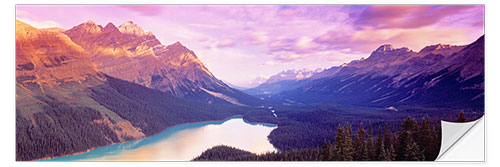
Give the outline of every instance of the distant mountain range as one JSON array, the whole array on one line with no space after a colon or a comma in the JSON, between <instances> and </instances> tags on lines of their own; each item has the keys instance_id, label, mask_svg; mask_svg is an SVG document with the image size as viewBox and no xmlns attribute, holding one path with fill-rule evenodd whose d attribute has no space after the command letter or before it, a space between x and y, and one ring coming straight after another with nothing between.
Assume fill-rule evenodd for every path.
<instances>
[{"instance_id":1,"label":"distant mountain range","mask_svg":"<svg viewBox=\"0 0 500 167\"><path fill-rule=\"evenodd\" d=\"M456 46L439 44L428 46L417 52L411 50L407 48L394 48L388 44L380 46L367 58L353 61L349 63L334 67L315 73L305 79L287 78L271 82L264 83L255 88L244 90L248 93L268 100L280 102L283 104L298 103L310 104L331 103L386 107L401 105L411 105L415 104L427 106L465 106L484 107L484 35L474 42L465 46ZM270 78L278 78L286 72L282 72Z\"/></svg>"},{"instance_id":2,"label":"distant mountain range","mask_svg":"<svg viewBox=\"0 0 500 167\"><path fill-rule=\"evenodd\" d=\"M254 95L264 95L278 93L283 91L286 90L294 88L293 85L298 85L297 82L308 79L313 76L323 71L323 69L311 70L302 69L300 70L289 70L283 71L268 78L264 83L260 84L256 87L248 89L242 90L246 93Z\"/></svg>"}]
</instances>

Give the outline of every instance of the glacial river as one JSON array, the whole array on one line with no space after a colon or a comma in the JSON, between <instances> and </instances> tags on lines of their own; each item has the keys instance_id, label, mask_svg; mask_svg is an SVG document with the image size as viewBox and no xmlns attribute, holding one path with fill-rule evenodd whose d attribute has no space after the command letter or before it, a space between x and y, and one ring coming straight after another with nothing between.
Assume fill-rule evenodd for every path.
<instances>
[{"instance_id":1,"label":"glacial river","mask_svg":"<svg viewBox=\"0 0 500 167\"><path fill-rule=\"evenodd\" d=\"M95 149L88 152L74 155L50 159L47 161L188 161L198 156L204 151L214 146L222 144L235 147L255 153L262 153L276 150L269 142L267 137L276 126L267 124L262 124L247 122L240 115L223 121L211 121L205 122L184 124L172 127L154 136L135 141L111 145Z\"/></svg>"}]
</instances>

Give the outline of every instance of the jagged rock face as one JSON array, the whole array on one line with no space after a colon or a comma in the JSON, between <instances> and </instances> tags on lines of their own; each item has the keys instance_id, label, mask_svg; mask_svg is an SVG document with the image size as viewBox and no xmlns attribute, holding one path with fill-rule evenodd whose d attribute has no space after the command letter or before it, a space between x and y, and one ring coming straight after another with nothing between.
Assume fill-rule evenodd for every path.
<instances>
[{"instance_id":1,"label":"jagged rock face","mask_svg":"<svg viewBox=\"0 0 500 167\"><path fill-rule=\"evenodd\" d=\"M118 27L119 31L124 34L130 34L138 36L152 36L152 33L150 32L146 32L136 24L130 21L127 21Z\"/></svg>"},{"instance_id":2,"label":"jagged rock face","mask_svg":"<svg viewBox=\"0 0 500 167\"><path fill-rule=\"evenodd\" d=\"M99 104L90 97L88 89L92 87L105 85L107 79L92 63L86 51L64 34L54 30L38 29L20 21L16 20L16 109L22 117L32 122L33 126L37 126L36 115L47 113L46 108L52 104L50 103L55 101L77 107L86 107L91 108L101 113L103 121L99 120L95 124L103 124L112 128L117 135L120 141L130 140L130 138L137 139L145 136L139 129L130 124L130 122L121 118L117 115ZM89 29L90 32L96 29ZM53 119L58 120L55 116ZM80 114L76 112L73 114Z\"/></svg>"},{"instance_id":3,"label":"jagged rock face","mask_svg":"<svg viewBox=\"0 0 500 167\"><path fill-rule=\"evenodd\" d=\"M343 66L348 68L340 71L339 75L356 74L363 74L372 73L379 76L398 76L393 79L399 80L414 76L423 72L432 73L436 72L450 65L443 63L443 60L447 59L451 56L465 47L466 46L455 46L438 44L425 47L425 48L418 52L415 52L405 47L396 49L389 45L382 45L376 50L366 59L350 63Z\"/></svg>"},{"instance_id":4,"label":"jagged rock face","mask_svg":"<svg viewBox=\"0 0 500 167\"><path fill-rule=\"evenodd\" d=\"M132 32L137 32L138 35L129 32L131 25L124 26L129 27L127 32L123 33L111 23L109 23L104 27L97 25L91 21L78 25L64 32L67 35L76 43L83 47L89 54L93 58L99 56L114 56L118 57L125 56L129 57L136 56L144 56L153 54L153 47L160 44L156 37L150 33L143 33L143 29L136 29Z\"/></svg>"},{"instance_id":5,"label":"jagged rock face","mask_svg":"<svg viewBox=\"0 0 500 167\"><path fill-rule=\"evenodd\" d=\"M54 31L40 30L24 23L16 20L16 83L23 84L33 83L54 86L64 82L69 82L73 81L80 82L87 79L88 76L98 76L96 67L91 62L83 48L71 41L69 37L63 34Z\"/></svg>"},{"instance_id":6,"label":"jagged rock face","mask_svg":"<svg viewBox=\"0 0 500 167\"><path fill-rule=\"evenodd\" d=\"M466 80L480 75L484 75L485 66L484 65L484 36L481 37L481 38L477 40L478 41L474 43L466 47L469 47L463 50L467 50L463 52L462 52L458 55L457 56L457 60L454 62L460 62L455 64L452 67L457 69L461 68L461 76L463 80ZM484 90L484 81L483 83L483 87L482 87ZM470 56L470 55L474 55L475 56Z\"/></svg>"},{"instance_id":7,"label":"jagged rock face","mask_svg":"<svg viewBox=\"0 0 500 167\"><path fill-rule=\"evenodd\" d=\"M232 92L234 91L221 81L215 78L196 56L194 52L188 49L178 42L168 46L157 46L154 50L159 59L163 64L162 66L158 67L151 77L151 84L153 88L165 91L169 91L174 94L182 96L186 94L190 94L201 90L198 88L203 88L219 92ZM171 89L165 89L165 86L171 86Z\"/></svg>"},{"instance_id":8,"label":"jagged rock face","mask_svg":"<svg viewBox=\"0 0 500 167\"><path fill-rule=\"evenodd\" d=\"M131 22L125 22L117 28L111 23L107 24L104 28L92 22L87 22L74 27L65 32L72 40L81 45L90 52L93 63L97 66L99 70L111 76L129 81L166 92L169 92L177 96L185 96L191 94L196 91L201 91L196 87L201 87L213 90L224 88L228 90L225 85L214 77L199 60L193 52L182 45L178 42L174 44L167 46L162 45L151 32L145 32L137 25Z\"/></svg>"},{"instance_id":9,"label":"jagged rock face","mask_svg":"<svg viewBox=\"0 0 500 167\"><path fill-rule=\"evenodd\" d=\"M146 32L137 25L131 22L125 22L117 28L110 23L103 27L90 21L74 27L65 32L73 41L83 47L89 54L92 61L100 71L108 75L172 94L176 96L189 98L209 103L220 101L224 103L233 103L222 98L214 96L213 92L234 98L241 101L235 104L245 103L240 100L249 100L255 103L258 99L251 97L231 88L216 78L212 74L197 57L194 52L190 50L178 42L167 46L161 44L151 32Z\"/></svg>"}]
</instances>

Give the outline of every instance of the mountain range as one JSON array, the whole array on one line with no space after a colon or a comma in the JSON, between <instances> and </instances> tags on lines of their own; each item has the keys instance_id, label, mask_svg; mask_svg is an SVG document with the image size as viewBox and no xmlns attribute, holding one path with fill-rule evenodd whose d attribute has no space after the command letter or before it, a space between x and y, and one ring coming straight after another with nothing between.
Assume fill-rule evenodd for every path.
<instances>
[{"instance_id":1,"label":"mountain range","mask_svg":"<svg viewBox=\"0 0 500 167\"><path fill-rule=\"evenodd\" d=\"M308 79L313 76L318 76L316 75L324 70L322 69L310 70L303 69L299 70L286 70L272 76L267 79L256 87L248 89L242 90L246 93L259 96L260 95L264 95L278 93L285 90L293 88L294 85L298 85L297 82Z\"/></svg>"},{"instance_id":2,"label":"mountain range","mask_svg":"<svg viewBox=\"0 0 500 167\"><path fill-rule=\"evenodd\" d=\"M195 56L193 52L178 43L167 46L161 45L151 33L145 32L129 21L116 29L111 23L104 27L99 26L90 21L77 26L69 30L55 29L37 29L16 19L16 160L32 160L72 154L111 144L139 139L156 134L169 127L183 123L223 119L235 115L248 115L247 111L252 109L244 106L260 103L258 99L231 88L214 77ZM267 113L268 117L272 118L271 113ZM267 114L261 112L260 116Z\"/></svg>"},{"instance_id":3,"label":"mountain range","mask_svg":"<svg viewBox=\"0 0 500 167\"><path fill-rule=\"evenodd\" d=\"M264 83L255 88L244 90L248 93L269 100L276 101L286 104L292 103L301 104L333 103L385 107L414 104L432 106L463 106L484 107L484 35L469 45L459 46L440 44L428 46L416 52L407 48L395 48L391 45L387 44L381 46L372 52L368 58L353 61L339 66L335 66L320 72L314 73L306 79L286 79ZM272 78L282 76L283 72L271 77Z\"/></svg>"},{"instance_id":4,"label":"mountain range","mask_svg":"<svg viewBox=\"0 0 500 167\"><path fill-rule=\"evenodd\" d=\"M184 46L179 42L166 46L161 44L159 40L150 32L145 32L142 28L130 21L124 23L117 27L110 23L103 27L94 23L93 21L88 21L63 32L73 41L87 51L90 59L97 69L107 75L135 83L171 94L175 96L199 101L207 103L231 103L241 105L256 105L262 102L253 97L231 88L212 74L197 57L195 53Z\"/></svg>"},{"instance_id":5,"label":"mountain range","mask_svg":"<svg viewBox=\"0 0 500 167\"><path fill-rule=\"evenodd\" d=\"M196 56L195 52L178 42L164 46L151 32L147 32L132 22L126 22L117 27L111 23L103 27L91 21L86 22L67 30L59 28L37 29L16 19L16 160L34 160L72 154L111 144L134 140L154 135L171 126L183 123L223 119L235 115L243 115L245 120L278 124L278 128L270 134L271 142L279 149L295 149L324 139L326 133L316 133L318 126L309 123L321 119L331 128L339 123L329 119L343 120L341 109L333 111L301 111L314 109L303 107L327 104L334 104L389 108L394 111L401 106L439 107L460 107L484 109L484 35L469 45L457 46L439 44L428 46L417 52L404 48L395 48L388 44L380 46L367 58L322 70L288 70L271 77L258 87L242 91L234 89L215 77ZM287 110L267 111L269 105L276 107L288 106ZM287 135L298 133L294 128L300 127L306 135ZM316 140L309 142L302 140L312 138Z\"/></svg>"}]
</instances>

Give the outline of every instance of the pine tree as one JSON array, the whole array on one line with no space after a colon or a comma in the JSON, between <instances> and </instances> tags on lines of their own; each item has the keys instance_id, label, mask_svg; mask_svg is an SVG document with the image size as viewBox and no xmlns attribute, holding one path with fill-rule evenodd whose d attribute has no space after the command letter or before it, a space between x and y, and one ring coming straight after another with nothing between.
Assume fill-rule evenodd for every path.
<instances>
[{"instance_id":1,"label":"pine tree","mask_svg":"<svg viewBox=\"0 0 500 167\"><path fill-rule=\"evenodd\" d=\"M429 130L427 130L428 135L422 139L425 139L426 137L426 141L425 144L419 144L419 146L421 149L421 151L423 151L425 158L426 161L432 161L436 159L439 153L441 142L441 130L439 127L437 131L435 128L429 127Z\"/></svg>"},{"instance_id":2,"label":"pine tree","mask_svg":"<svg viewBox=\"0 0 500 167\"><path fill-rule=\"evenodd\" d=\"M398 139L397 141L398 137L395 133L392 137L392 143L391 143L396 149L397 147L395 146L399 146L399 142Z\"/></svg>"},{"instance_id":3,"label":"pine tree","mask_svg":"<svg viewBox=\"0 0 500 167\"><path fill-rule=\"evenodd\" d=\"M372 125L370 121L369 126L368 133L367 148L367 152L370 160L376 160L377 156L375 147L374 143L373 134Z\"/></svg>"},{"instance_id":4,"label":"pine tree","mask_svg":"<svg viewBox=\"0 0 500 167\"><path fill-rule=\"evenodd\" d=\"M354 147L354 160L359 161L364 159L363 155L366 154L366 156L368 155L367 151L366 142L366 133L364 129L362 124L361 123L356 136L355 136L353 145Z\"/></svg>"},{"instance_id":5,"label":"pine tree","mask_svg":"<svg viewBox=\"0 0 500 167\"><path fill-rule=\"evenodd\" d=\"M379 146L378 144L378 149L381 150L378 154L377 160L381 161L385 161L387 158L387 156L385 148L383 141Z\"/></svg>"},{"instance_id":6,"label":"pine tree","mask_svg":"<svg viewBox=\"0 0 500 167\"><path fill-rule=\"evenodd\" d=\"M352 137L352 131L351 127L348 122L347 122L344 128L345 133L344 137L344 141L342 147L344 156L343 160L346 161L351 161L353 160L354 152Z\"/></svg>"},{"instance_id":7,"label":"pine tree","mask_svg":"<svg viewBox=\"0 0 500 167\"><path fill-rule=\"evenodd\" d=\"M411 143L408 143L410 141L414 142L413 138L413 134L414 130L415 122L411 117L408 117L401 125L402 129L399 133L397 138L398 142L397 155L396 159L398 160L402 160L406 159L405 156L406 153L408 149L408 145L410 144L411 147Z\"/></svg>"},{"instance_id":8,"label":"pine tree","mask_svg":"<svg viewBox=\"0 0 500 167\"><path fill-rule=\"evenodd\" d=\"M385 149L385 145L384 147L380 147L384 145L384 143L382 135L381 129L379 126L378 131L378 133L377 138L375 144L377 146L375 151L377 155L383 154ZM378 160L380 160L379 158Z\"/></svg>"},{"instance_id":9,"label":"pine tree","mask_svg":"<svg viewBox=\"0 0 500 167\"><path fill-rule=\"evenodd\" d=\"M324 144L320 151L321 161L329 161L333 160L333 150L332 145L329 140L328 143L325 139Z\"/></svg>"},{"instance_id":10,"label":"pine tree","mask_svg":"<svg viewBox=\"0 0 500 167\"><path fill-rule=\"evenodd\" d=\"M394 146L395 145L391 144L389 150L390 154L388 156L391 161L395 161L396 160L396 156L397 156L396 152L394 148Z\"/></svg>"},{"instance_id":11,"label":"pine tree","mask_svg":"<svg viewBox=\"0 0 500 167\"><path fill-rule=\"evenodd\" d=\"M414 141L417 142L418 145L418 141L420 137L420 127L418 123L419 122L415 120L415 125L413 126L412 135Z\"/></svg>"},{"instance_id":12,"label":"pine tree","mask_svg":"<svg viewBox=\"0 0 500 167\"><path fill-rule=\"evenodd\" d=\"M423 152L421 148L417 142L418 139L421 139L421 136L419 136L419 129L420 129L416 121L410 117L409 117L403 122L402 126L402 130L399 132L397 140L398 140L398 144L397 155L396 159L399 160L425 160L424 150Z\"/></svg>"},{"instance_id":13,"label":"pine tree","mask_svg":"<svg viewBox=\"0 0 500 167\"><path fill-rule=\"evenodd\" d=\"M403 160L408 161L419 161L426 160L422 151L421 152L418 145L411 137L406 141L406 145L405 147L403 156L404 156Z\"/></svg>"},{"instance_id":14,"label":"pine tree","mask_svg":"<svg viewBox=\"0 0 500 167\"><path fill-rule=\"evenodd\" d=\"M391 153L389 149L386 149L384 153L385 156L384 157L383 161L392 161L391 157Z\"/></svg>"},{"instance_id":15,"label":"pine tree","mask_svg":"<svg viewBox=\"0 0 500 167\"><path fill-rule=\"evenodd\" d=\"M384 144L386 147L385 149L387 149L391 143L390 134L388 129L388 125L386 123L384 126L384 133L383 131L384 135L384 139L383 137L384 141L383 140Z\"/></svg>"},{"instance_id":16,"label":"pine tree","mask_svg":"<svg viewBox=\"0 0 500 167\"><path fill-rule=\"evenodd\" d=\"M459 117L457 120L457 122L465 122L468 120L466 118L463 110L461 110Z\"/></svg>"},{"instance_id":17,"label":"pine tree","mask_svg":"<svg viewBox=\"0 0 500 167\"><path fill-rule=\"evenodd\" d=\"M364 145L361 156L359 160L364 161L369 161L370 159L368 152L368 149L366 144L362 144Z\"/></svg>"},{"instance_id":18,"label":"pine tree","mask_svg":"<svg viewBox=\"0 0 500 167\"><path fill-rule=\"evenodd\" d=\"M333 149L333 160L339 161L343 161L344 159L344 152L343 147L342 147L344 142L345 136L343 128L339 125L337 129L337 132L335 138Z\"/></svg>"},{"instance_id":19,"label":"pine tree","mask_svg":"<svg viewBox=\"0 0 500 167\"><path fill-rule=\"evenodd\" d=\"M434 143L435 143L434 140L435 140L434 135L430 127L429 117L425 117L427 118L423 118L419 132L419 137L417 141L417 143L421 149L424 153L425 159L426 160L430 161L435 159L435 155L436 149Z\"/></svg>"}]
</instances>

